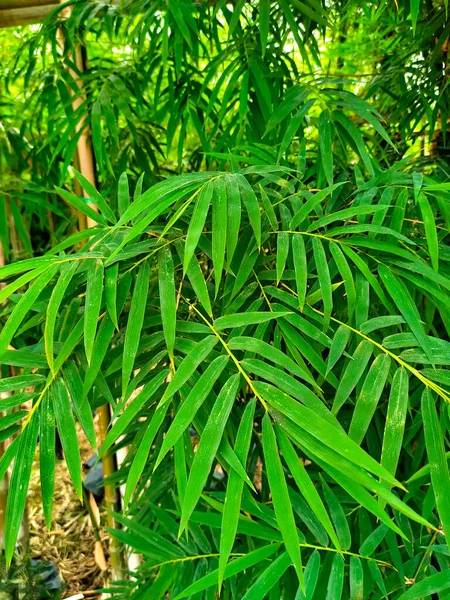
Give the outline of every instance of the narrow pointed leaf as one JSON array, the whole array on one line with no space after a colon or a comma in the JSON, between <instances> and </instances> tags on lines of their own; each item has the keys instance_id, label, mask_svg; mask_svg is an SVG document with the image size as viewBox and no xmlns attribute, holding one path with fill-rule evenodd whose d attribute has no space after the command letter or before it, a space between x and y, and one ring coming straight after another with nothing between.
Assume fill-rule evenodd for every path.
<instances>
[{"instance_id":1,"label":"narrow pointed leaf","mask_svg":"<svg viewBox=\"0 0 450 600\"><path fill-rule=\"evenodd\" d=\"M237 472L233 470L229 475L223 511L220 544L219 571L219 591L221 587L224 577L227 562L233 547L236 535L239 517L244 481ZM247 405L241 420L234 449L237 457L245 467L253 429L253 421L256 404L256 400L252 399Z\"/></svg>"},{"instance_id":2,"label":"narrow pointed leaf","mask_svg":"<svg viewBox=\"0 0 450 600\"><path fill-rule=\"evenodd\" d=\"M179 532L180 535L186 527L189 519L199 499L205 485L220 443L224 429L235 400L240 381L240 375L234 375L226 383L219 394L210 415L206 426L201 437L199 445L191 468L182 509Z\"/></svg>"},{"instance_id":3,"label":"narrow pointed leaf","mask_svg":"<svg viewBox=\"0 0 450 600\"><path fill-rule=\"evenodd\" d=\"M150 274L150 267L147 260L141 266L137 275L130 308L125 336L123 351L122 376L122 396L125 396L126 391L132 373L135 360L139 345L144 318L148 293Z\"/></svg>"},{"instance_id":4,"label":"narrow pointed leaf","mask_svg":"<svg viewBox=\"0 0 450 600\"><path fill-rule=\"evenodd\" d=\"M174 267L171 249L167 246L158 252L158 272L161 314L164 335L169 356L172 360L174 351L176 322L176 295L175 284Z\"/></svg>"},{"instance_id":5,"label":"narrow pointed leaf","mask_svg":"<svg viewBox=\"0 0 450 600\"><path fill-rule=\"evenodd\" d=\"M262 437L265 465L267 475L275 512L279 528L282 534L284 544L293 564L302 587L304 584L299 542L296 526L285 477L282 466L277 445L274 431L267 412L263 419L263 424Z\"/></svg>"},{"instance_id":6,"label":"narrow pointed leaf","mask_svg":"<svg viewBox=\"0 0 450 600\"><path fill-rule=\"evenodd\" d=\"M102 300L104 268L102 260L98 259L90 263L87 273L87 281L84 320L84 344L87 358L89 363L91 358L96 334Z\"/></svg>"}]
</instances>

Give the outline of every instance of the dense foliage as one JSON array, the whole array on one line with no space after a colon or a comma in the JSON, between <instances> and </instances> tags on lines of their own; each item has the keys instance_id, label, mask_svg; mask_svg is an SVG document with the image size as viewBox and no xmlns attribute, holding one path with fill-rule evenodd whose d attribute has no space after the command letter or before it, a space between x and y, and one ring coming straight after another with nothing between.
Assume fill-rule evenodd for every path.
<instances>
[{"instance_id":1,"label":"dense foliage","mask_svg":"<svg viewBox=\"0 0 450 600\"><path fill-rule=\"evenodd\" d=\"M448 21L445 2L279 1L202 2L131 0L119 4L82 0L58 8L40 28L3 32L11 60L2 63L2 105L0 237L7 264L1 267L0 391L11 395L1 401L0 438L11 441L0 460L0 476L13 464L6 514L5 559L12 561L36 448L39 452L44 511L51 527L57 430L77 494L83 496L77 421L102 458L127 447L126 459L108 481L111 486L125 485L122 506L108 533L128 551L143 554L142 566L111 584L115 598L215 598L219 589L223 599L415 599L449 595L450 477L447 462L450 390L450 255L445 241L450 225L448 143ZM76 145L86 135L92 139L96 186L85 177ZM105 439L97 440L92 413L108 403L113 419Z\"/></svg>"}]
</instances>

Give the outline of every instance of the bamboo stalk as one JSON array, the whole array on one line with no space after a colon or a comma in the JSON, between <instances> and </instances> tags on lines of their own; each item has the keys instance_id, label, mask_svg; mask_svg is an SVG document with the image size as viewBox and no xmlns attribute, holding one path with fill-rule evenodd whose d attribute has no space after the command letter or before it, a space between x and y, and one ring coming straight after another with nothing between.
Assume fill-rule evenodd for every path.
<instances>
[{"instance_id":1,"label":"bamboo stalk","mask_svg":"<svg viewBox=\"0 0 450 600\"><path fill-rule=\"evenodd\" d=\"M0 28L22 25L42 20L56 8L57 4L46 4L39 6L32 6L24 8L12 8L3 10L0 10Z\"/></svg>"},{"instance_id":2,"label":"bamboo stalk","mask_svg":"<svg viewBox=\"0 0 450 600\"><path fill-rule=\"evenodd\" d=\"M5 9L28 8L52 4L55 5L59 4L59 0L0 0L0 7L2 10Z\"/></svg>"}]
</instances>

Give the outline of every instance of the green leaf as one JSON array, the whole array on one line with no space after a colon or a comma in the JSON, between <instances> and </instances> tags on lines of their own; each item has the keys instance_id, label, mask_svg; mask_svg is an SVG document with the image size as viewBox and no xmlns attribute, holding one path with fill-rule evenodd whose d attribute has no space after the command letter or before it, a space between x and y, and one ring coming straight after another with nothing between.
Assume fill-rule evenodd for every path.
<instances>
[{"instance_id":1,"label":"green leaf","mask_svg":"<svg viewBox=\"0 0 450 600\"><path fill-rule=\"evenodd\" d=\"M335 495L323 479L322 480L322 487L325 500L329 507L331 518L334 524L341 548L344 550L348 550L351 546L351 535L347 519L340 503Z\"/></svg>"},{"instance_id":2,"label":"green leaf","mask_svg":"<svg viewBox=\"0 0 450 600\"><path fill-rule=\"evenodd\" d=\"M120 176L118 183L118 210L120 218L125 213L128 208L130 204L130 199L128 178L127 173L123 172Z\"/></svg>"},{"instance_id":3,"label":"green leaf","mask_svg":"<svg viewBox=\"0 0 450 600\"><path fill-rule=\"evenodd\" d=\"M26 504L28 489L34 457L39 427L39 419L38 414L35 414L17 439L17 449L15 461L9 486L5 518L6 523L5 532L5 552L6 564L9 566L13 557L17 538L20 528ZM6 459L9 448L14 448L11 444L3 457ZM14 457L10 455L8 457L10 461ZM5 461L6 468L10 463ZM6 475L3 471L2 478Z\"/></svg>"},{"instance_id":4,"label":"green leaf","mask_svg":"<svg viewBox=\"0 0 450 600\"><path fill-rule=\"evenodd\" d=\"M233 375L226 383L219 394L209 417L198 446L191 469L186 490L185 497L183 504L179 530L179 535L183 532L204 488L220 443L227 420L233 406L240 383L240 375Z\"/></svg>"},{"instance_id":5,"label":"green leaf","mask_svg":"<svg viewBox=\"0 0 450 600\"><path fill-rule=\"evenodd\" d=\"M241 197L247 212L251 227L252 227L258 249L261 245L261 215L258 201L252 187L251 186L243 175L237 175L241 191Z\"/></svg>"},{"instance_id":6,"label":"green leaf","mask_svg":"<svg viewBox=\"0 0 450 600\"><path fill-rule=\"evenodd\" d=\"M260 35L261 47L262 56L264 56L266 49L269 30L270 14L270 0L259 0L259 31Z\"/></svg>"},{"instance_id":7,"label":"green leaf","mask_svg":"<svg viewBox=\"0 0 450 600\"><path fill-rule=\"evenodd\" d=\"M414 303L405 284L384 265L380 265L379 270L380 276L385 286L395 303L417 340L432 365L434 365L433 354L430 344L425 334L421 321L420 315L417 308Z\"/></svg>"},{"instance_id":8,"label":"green leaf","mask_svg":"<svg viewBox=\"0 0 450 600\"><path fill-rule=\"evenodd\" d=\"M277 543L265 545L242 556L237 558L228 564L225 570L224 579L227 579L257 564L261 563L275 553L281 545ZM218 580L218 570L216 569L204 577L190 585L175 597L174 600L180 600L187 597L204 590L217 584Z\"/></svg>"},{"instance_id":9,"label":"green leaf","mask_svg":"<svg viewBox=\"0 0 450 600\"><path fill-rule=\"evenodd\" d=\"M284 552L267 567L254 583L247 591L241 600L263 600L268 593L281 578L291 564L291 560L288 553Z\"/></svg>"},{"instance_id":10,"label":"green leaf","mask_svg":"<svg viewBox=\"0 0 450 600\"><path fill-rule=\"evenodd\" d=\"M157 468L167 453L186 430L193 421L196 413L205 400L223 371L229 360L229 356L219 356L211 363L200 377L186 398L176 412L174 419L162 442L158 457L156 461L154 469Z\"/></svg>"},{"instance_id":11,"label":"green leaf","mask_svg":"<svg viewBox=\"0 0 450 600\"><path fill-rule=\"evenodd\" d=\"M87 360L90 362L92 355L99 317L102 300L103 286L103 278L104 270L103 263L100 259L90 262L87 272L87 280L85 306L84 321L84 344Z\"/></svg>"},{"instance_id":12,"label":"green leaf","mask_svg":"<svg viewBox=\"0 0 450 600\"><path fill-rule=\"evenodd\" d=\"M105 293L105 301L108 314L116 329L118 329L117 299L117 290L118 280L119 264L116 263L106 268L105 273L104 291Z\"/></svg>"},{"instance_id":13,"label":"green leaf","mask_svg":"<svg viewBox=\"0 0 450 600\"><path fill-rule=\"evenodd\" d=\"M141 265L137 276L131 302L124 342L123 351L122 376L122 395L124 398L133 370L134 364L140 341L146 307L150 276L150 268L148 261L144 261Z\"/></svg>"},{"instance_id":14,"label":"green leaf","mask_svg":"<svg viewBox=\"0 0 450 600\"><path fill-rule=\"evenodd\" d=\"M391 475L395 476L402 446L408 403L409 382L407 370L401 367L396 370L392 381L383 439L381 459L381 464Z\"/></svg>"},{"instance_id":15,"label":"green leaf","mask_svg":"<svg viewBox=\"0 0 450 600\"><path fill-rule=\"evenodd\" d=\"M235 176L231 175L226 178L228 189L227 188L228 201L227 210L228 214L227 221L227 235L226 250L228 263L230 264L232 260L238 244L240 227L242 214L240 190L238 180Z\"/></svg>"},{"instance_id":16,"label":"green leaf","mask_svg":"<svg viewBox=\"0 0 450 600\"><path fill-rule=\"evenodd\" d=\"M320 554L316 549L307 562L304 573L305 585L305 590L304 592L300 586L295 597L295 600L310 600L313 598L320 572L320 565L321 561Z\"/></svg>"},{"instance_id":17,"label":"green leaf","mask_svg":"<svg viewBox=\"0 0 450 600\"><path fill-rule=\"evenodd\" d=\"M158 273L160 300L161 314L164 336L169 356L172 361L173 357L176 333L176 299L175 280L173 259L170 247L166 246L159 251L158 256ZM148 278L145 285L148 289ZM146 290L145 296L148 294Z\"/></svg>"},{"instance_id":18,"label":"green leaf","mask_svg":"<svg viewBox=\"0 0 450 600\"><path fill-rule=\"evenodd\" d=\"M333 161L332 138L332 132L330 120L330 114L328 110L325 110L320 114L318 126L320 159L322 167L329 185L333 186Z\"/></svg>"},{"instance_id":19,"label":"green leaf","mask_svg":"<svg viewBox=\"0 0 450 600\"><path fill-rule=\"evenodd\" d=\"M360 393L357 399L348 434L357 444L361 444L369 426L376 409L387 380L391 363L390 357L385 354L380 354L373 362L367 375Z\"/></svg>"},{"instance_id":20,"label":"green leaf","mask_svg":"<svg viewBox=\"0 0 450 600\"><path fill-rule=\"evenodd\" d=\"M297 226L301 225L306 218L318 204L319 204L329 195L336 189L337 189L347 182L341 182L332 185L311 196L296 213L293 218L291 222L291 229L295 229Z\"/></svg>"},{"instance_id":21,"label":"green leaf","mask_svg":"<svg viewBox=\"0 0 450 600\"><path fill-rule=\"evenodd\" d=\"M307 281L308 277L307 268L307 261L304 240L302 235L293 235L292 244L292 249L298 300L298 304L301 311L302 311L305 303L307 288Z\"/></svg>"},{"instance_id":22,"label":"green leaf","mask_svg":"<svg viewBox=\"0 0 450 600\"><path fill-rule=\"evenodd\" d=\"M413 35L415 35L417 23L418 18L420 10L420 4L421 4L420 0L410 0L410 4L411 16L412 23Z\"/></svg>"},{"instance_id":23,"label":"green leaf","mask_svg":"<svg viewBox=\"0 0 450 600\"><path fill-rule=\"evenodd\" d=\"M227 208L227 197L225 183L222 178L214 181L214 191L212 203L212 258L214 267L215 285L215 294L217 298L220 286L222 273L225 260L225 254L227 238L227 223L228 219Z\"/></svg>"},{"instance_id":24,"label":"green leaf","mask_svg":"<svg viewBox=\"0 0 450 600\"><path fill-rule=\"evenodd\" d=\"M314 411L296 401L273 386L259 381L253 384L255 388L275 410L275 414L279 413L286 416L298 426L323 444L334 450L341 456L372 473L388 478L395 485L399 485L372 457L365 452L342 431ZM278 414L278 423L286 429L284 420Z\"/></svg>"},{"instance_id":25,"label":"green leaf","mask_svg":"<svg viewBox=\"0 0 450 600\"><path fill-rule=\"evenodd\" d=\"M60 377L54 381L52 388L52 395L54 412L67 466L76 492L81 501L82 498L82 485L81 460L77 434L74 417L71 409L69 396L64 382Z\"/></svg>"},{"instance_id":26,"label":"green leaf","mask_svg":"<svg viewBox=\"0 0 450 600\"><path fill-rule=\"evenodd\" d=\"M336 331L330 349L327 362L327 372L331 371L343 354L348 343L352 332L350 328L344 325L340 325Z\"/></svg>"},{"instance_id":27,"label":"green leaf","mask_svg":"<svg viewBox=\"0 0 450 600\"><path fill-rule=\"evenodd\" d=\"M93 419L92 410L87 398L83 393L83 383L75 362L69 361L63 367L63 378L69 392L76 414L86 436L92 447L96 449L96 437Z\"/></svg>"},{"instance_id":28,"label":"green leaf","mask_svg":"<svg viewBox=\"0 0 450 600\"><path fill-rule=\"evenodd\" d=\"M321 240L318 238L314 237L312 241L315 263L320 287L322 294L323 305L324 309L323 330L326 331L329 325L333 306L333 301L331 281L327 258Z\"/></svg>"},{"instance_id":29,"label":"green leaf","mask_svg":"<svg viewBox=\"0 0 450 600\"><path fill-rule=\"evenodd\" d=\"M439 267L439 247L436 223L431 206L425 194L419 192L418 199L418 204L420 208L426 236L429 254L431 259L431 263L434 270L438 273Z\"/></svg>"},{"instance_id":30,"label":"green leaf","mask_svg":"<svg viewBox=\"0 0 450 600\"><path fill-rule=\"evenodd\" d=\"M229 475L223 511L220 544L219 571L219 592L221 588L228 560L232 550L236 535L239 517L244 481L236 471L232 470ZM256 400L254 399L248 403L242 416L237 435L234 449L237 457L245 468L253 430L253 422L256 404Z\"/></svg>"},{"instance_id":31,"label":"green leaf","mask_svg":"<svg viewBox=\"0 0 450 600\"><path fill-rule=\"evenodd\" d=\"M55 465L56 461L55 452L55 418L50 394L46 392L43 397L40 408L40 473L42 496L42 501L47 528L51 530L55 477Z\"/></svg>"},{"instance_id":32,"label":"green leaf","mask_svg":"<svg viewBox=\"0 0 450 600\"><path fill-rule=\"evenodd\" d=\"M160 401L160 405L166 404L175 393L181 389L181 388L195 372L197 368L209 355L217 343L218 341L217 336L207 336L192 348L173 375L169 384Z\"/></svg>"},{"instance_id":33,"label":"green leaf","mask_svg":"<svg viewBox=\"0 0 450 600\"><path fill-rule=\"evenodd\" d=\"M50 281L59 269L59 265L52 266L38 277L20 299L14 308L9 317L0 334L0 357L6 352L16 332L29 310L31 310L37 299ZM1 362L5 362L3 356Z\"/></svg>"},{"instance_id":34,"label":"green leaf","mask_svg":"<svg viewBox=\"0 0 450 600\"><path fill-rule=\"evenodd\" d=\"M295 481L299 490L305 498L309 506L319 520L337 549L341 551L340 543L324 505L320 497L303 464L297 455L290 441L282 429L276 426L275 428L281 451L291 474Z\"/></svg>"},{"instance_id":35,"label":"green leaf","mask_svg":"<svg viewBox=\"0 0 450 600\"><path fill-rule=\"evenodd\" d=\"M53 290L47 307L45 327L44 332L45 349L47 360L50 368L53 372L54 358L54 336L55 324L59 314L60 307L66 291L78 267L78 262L71 262L66 267L62 266L59 278Z\"/></svg>"},{"instance_id":36,"label":"green leaf","mask_svg":"<svg viewBox=\"0 0 450 600\"><path fill-rule=\"evenodd\" d=\"M200 266L196 260L192 260L187 270L187 275L194 291L197 297L210 317L212 318L213 316L211 301L203 273Z\"/></svg>"},{"instance_id":37,"label":"green leaf","mask_svg":"<svg viewBox=\"0 0 450 600\"><path fill-rule=\"evenodd\" d=\"M73 194L59 187L55 186L55 189L61 197L65 200L76 209L93 221L99 224L106 226L107 222L103 216L92 208L83 200L79 198Z\"/></svg>"},{"instance_id":38,"label":"green leaf","mask_svg":"<svg viewBox=\"0 0 450 600\"><path fill-rule=\"evenodd\" d=\"M364 340L359 343L356 349L351 360L348 363L341 380L333 402L332 413L336 415L346 401L362 376L371 357L373 352L373 345L369 342Z\"/></svg>"},{"instance_id":39,"label":"green leaf","mask_svg":"<svg viewBox=\"0 0 450 600\"><path fill-rule=\"evenodd\" d=\"M356 307L356 290L353 275L345 257L339 246L335 242L330 242L329 247L334 260L341 276L344 282L344 285L347 297L348 317L349 322L352 322Z\"/></svg>"},{"instance_id":40,"label":"green leaf","mask_svg":"<svg viewBox=\"0 0 450 600\"><path fill-rule=\"evenodd\" d=\"M23 375L11 377L0 379L0 393L10 392L24 389L28 387L39 385L45 381L45 377L41 375L37 374L31 375ZM5 398L2 398L1 407L3 407Z\"/></svg>"},{"instance_id":41,"label":"green leaf","mask_svg":"<svg viewBox=\"0 0 450 600\"><path fill-rule=\"evenodd\" d=\"M350 559L350 572L349 576L350 592L350 600L363 600L364 596L364 592L363 569L362 564L360 558L352 556Z\"/></svg>"},{"instance_id":42,"label":"green leaf","mask_svg":"<svg viewBox=\"0 0 450 600\"><path fill-rule=\"evenodd\" d=\"M269 415L266 413L263 419L262 432L262 439L266 473L268 478L271 493L275 512L279 528L282 534L284 544L293 564L300 582L301 587L304 587L304 582L298 535L288 490L280 458L275 435L270 419Z\"/></svg>"},{"instance_id":43,"label":"green leaf","mask_svg":"<svg viewBox=\"0 0 450 600\"><path fill-rule=\"evenodd\" d=\"M214 188L214 182L209 182L202 187L194 206L194 211L190 221L185 243L184 252L183 269L186 274L189 265L194 254L204 227L211 202Z\"/></svg>"},{"instance_id":44,"label":"green leaf","mask_svg":"<svg viewBox=\"0 0 450 600\"><path fill-rule=\"evenodd\" d=\"M277 285L278 285L283 275L286 266L286 262L288 257L289 251L289 241L290 237L288 233L284 232L280 232L277 236L277 254L276 263Z\"/></svg>"},{"instance_id":45,"label":"green leaf","mask_svg":"<svg viewBox=\"0 0 450 600\"><path fill-rule=\"evenodd\" d=\"M328 582L327 589L326 600L340 600L342 596L344 579L344 563L343 559L340 555L336 554L334 557Z\"/></svg>"},{"instance_id":46,"label":"green leaf","mask_svg":"<svg viewBox=\"0 0 450 600\"><path fill-rule=\"evenodd\" d=\"M91 200L96 204L98 208L105 216L111 223L116 223L117 220L113 212L101 194L96 190L95 186L80 173L72 167L73 170L77 179L81 185L87 193Z\"/></svg>"},{"instance_id":47,"label":"green leaf","mask_svg":"<svg viewBox=\"0 0 450 600\"><path fill-rule=\"evenodd\" d=\"M450 588L450 568L443 571L429 576L416 583L400 596L398 600L422 600L422 599L437 593L442 592Z\"/></svg>"},{"instance_id":48,"label":"green leaf","mask_svg":"<svg viewBox=\"0 0 450 600\"><path fill-rule=\"evenodd\" d=\"M431 470L431 479L437 508L446 538L450 541L450 505L448 501L450 493L450 475L448 465L445 454L445 446L444 439L434 399L429 389L425 388L422 395L422 413L426 448Z\"/></svg>"}]
</instances>

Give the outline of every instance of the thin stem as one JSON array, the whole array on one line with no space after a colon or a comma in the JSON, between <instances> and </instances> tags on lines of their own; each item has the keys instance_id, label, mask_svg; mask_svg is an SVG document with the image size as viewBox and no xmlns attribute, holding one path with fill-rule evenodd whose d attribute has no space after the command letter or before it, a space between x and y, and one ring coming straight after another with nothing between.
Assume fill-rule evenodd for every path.
<instances>
[{"instance_id":1,"label":"thin stem","mask_svg":"<svg viewBox=\"0 0 450 600\"><path fill-rule=\"evenodd\" d=\"M239 361L233 353L225 341L222 337L214 327L212 323L210 323L198 309L185 298L183 296L183 299L190 308L196 312L207 325L218 339L221 343L229 356L232 360L236 366L239 372L244 378L251 390L254 395L261 403L264 407L267 412L268 410L268 405L262 397L255 388L251 379L242 367Z\"/></svg>"}]
</instances>

